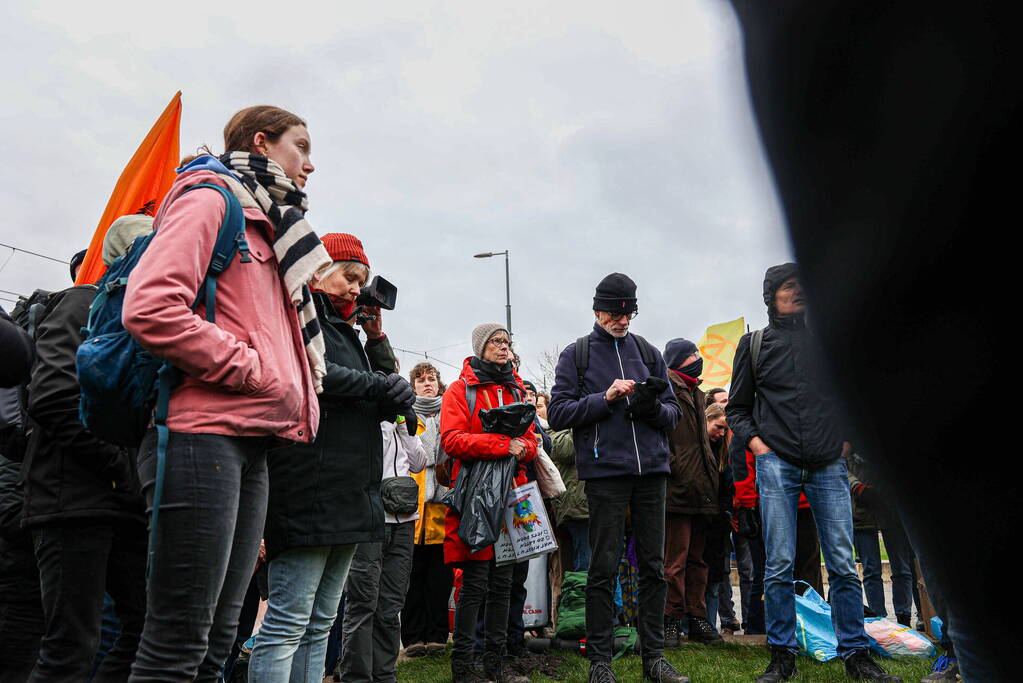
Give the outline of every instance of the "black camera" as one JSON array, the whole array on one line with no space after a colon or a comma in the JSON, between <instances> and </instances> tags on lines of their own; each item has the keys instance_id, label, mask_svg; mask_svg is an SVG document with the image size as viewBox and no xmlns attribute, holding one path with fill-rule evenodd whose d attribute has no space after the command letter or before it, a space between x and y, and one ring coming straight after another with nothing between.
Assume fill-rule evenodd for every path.
<instances>
[{"instance_id":1,"label":"black camera","mask_svg":"<svg viewBox=\"0 0 1023 683\"><path fill-rule=\"evenodd\" d=\"M396 304L397 290L396 286L377 274L372 280L368 286L362 289L360 294L356 299L356 304L360 306L377 307L387 310L394 310Z\"/></svg>"}]
</instances>

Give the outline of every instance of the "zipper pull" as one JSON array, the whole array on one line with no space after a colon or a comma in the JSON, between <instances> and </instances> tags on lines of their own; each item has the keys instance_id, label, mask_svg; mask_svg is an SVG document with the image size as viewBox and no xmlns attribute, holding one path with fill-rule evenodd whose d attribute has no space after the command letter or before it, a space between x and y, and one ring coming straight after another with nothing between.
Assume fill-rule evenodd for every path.
<instances>
[{"instance_id":1,"label":"zipper pull","mask_svg":"<svg viewBox=\"0 0 1023 683\"><path fill-rule=\"evenodd\" d=\"M599 455L596 446L594 446L593 449L593 455L594 459L599 459Z\"/></svg>"}]
</instances>

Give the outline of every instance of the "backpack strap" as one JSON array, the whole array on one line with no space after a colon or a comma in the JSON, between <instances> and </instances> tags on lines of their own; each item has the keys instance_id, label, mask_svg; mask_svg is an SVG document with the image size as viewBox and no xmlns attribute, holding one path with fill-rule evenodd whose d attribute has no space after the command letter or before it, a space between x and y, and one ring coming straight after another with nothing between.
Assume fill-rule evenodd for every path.
<instances>
[{"instance_id":1,"label":"backpack strap","mask_svg":"<svg viewBox=\"0 0 1023 683\"><path fill-rule=\"evenodd\" d=\"M223 196L226 206L223 222L219 230L205 278L198 292L192 308L197 308L200 301L204 300L207 321L215 324L215 302L217 277L229 266L237 252L241 252L241 263L251 263L250 251L245 235L245 219L243 210L238 200L232 192L219 185L211 183L200 183L186 189L181 194L200 188L207 188L216 190Z\"/></svg>"},{"instance_id":2,"label":"backpack strap","mask_svg":"<svg viewBox=\"0 0 1023 683\"><path fill-rule=\"evenodd\" d=\"M642 361L646 366L651 376L655 374L657 368L656 355L653 346L643 337L633 333L632 335L635 339L639 348Z\"/></svg>"},{"instance_id":3,"label":"backpack strap","mask_svg":"<svg viewBox=\"0 0 1023 683\"><path fill-rule=\"evenodd\" d=\"M470 385L465 381L465 392L469 415L470 425L475 410L477 390L475 385Z\"/></svg>"},{"instance_id":4,"label":"backpack strap","mask_svg":"<svg viewBox=\"0 0 1023 683\"><path fill-rule=\"evenodd\" d=\"M758 370L759 360L764 332L763 328L752 331L751 336L750 349L751 357L751 362L754 385L758 384Z\"/></svg>"},{"instance_id":5,"label":"backpack strap","mask_svg":"<svg viewBox=\"0 0 1023 683\"><path fill-rule=\"evenodd\" d=\"M575 365L576 365L579 394L581 399L583 393L583 383L585 374L588 368L589 352L589 334L577 339L575 345Z\"/></svg>"}]
</instances>

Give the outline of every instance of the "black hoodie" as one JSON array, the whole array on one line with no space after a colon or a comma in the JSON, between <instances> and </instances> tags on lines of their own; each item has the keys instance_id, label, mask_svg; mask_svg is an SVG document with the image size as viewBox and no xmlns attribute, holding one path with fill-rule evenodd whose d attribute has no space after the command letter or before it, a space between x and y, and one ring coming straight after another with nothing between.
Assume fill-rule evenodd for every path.
<instances>
[{"instance_id":1,"label":"black hoodie","mask_svg":"<svg viewBox=\"0 0 1023 683\"><path fill-rule=\"evenodd\" d=\"M765 275L764 298L769 310L769 323L763 334L756 377L753 377L750 347L751 334L744 335L739 341L733 365L733 374L726 414L735 440L746 446L757 435L782 459L801 468L816 469L831 463L841 455L843 441L837 409L820 368L817 342L806 327L804 315L779 316L773 306L774 294L784 281L799 274L795 263L770 267Z\"/></svg>"}]
</instances>

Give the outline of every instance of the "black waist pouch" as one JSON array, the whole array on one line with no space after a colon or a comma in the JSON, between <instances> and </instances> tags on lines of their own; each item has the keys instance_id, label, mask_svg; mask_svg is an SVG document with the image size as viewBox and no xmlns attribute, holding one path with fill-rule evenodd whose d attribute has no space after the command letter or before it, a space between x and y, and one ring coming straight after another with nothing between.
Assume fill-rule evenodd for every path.
<instances>
[{"instance_id":1,"label":"black waist pouch","mask_svg":"<svg viewBox=\"0 0 1023 683\"><path fill-rule=\"evenodd\" d=\"M410 476L398 476L384 479L381 483L380 490L384 507L387 512L397 515L406 515L416 512L418 508L419 487L416 481Z\"/></svg>"}]
</instances>

